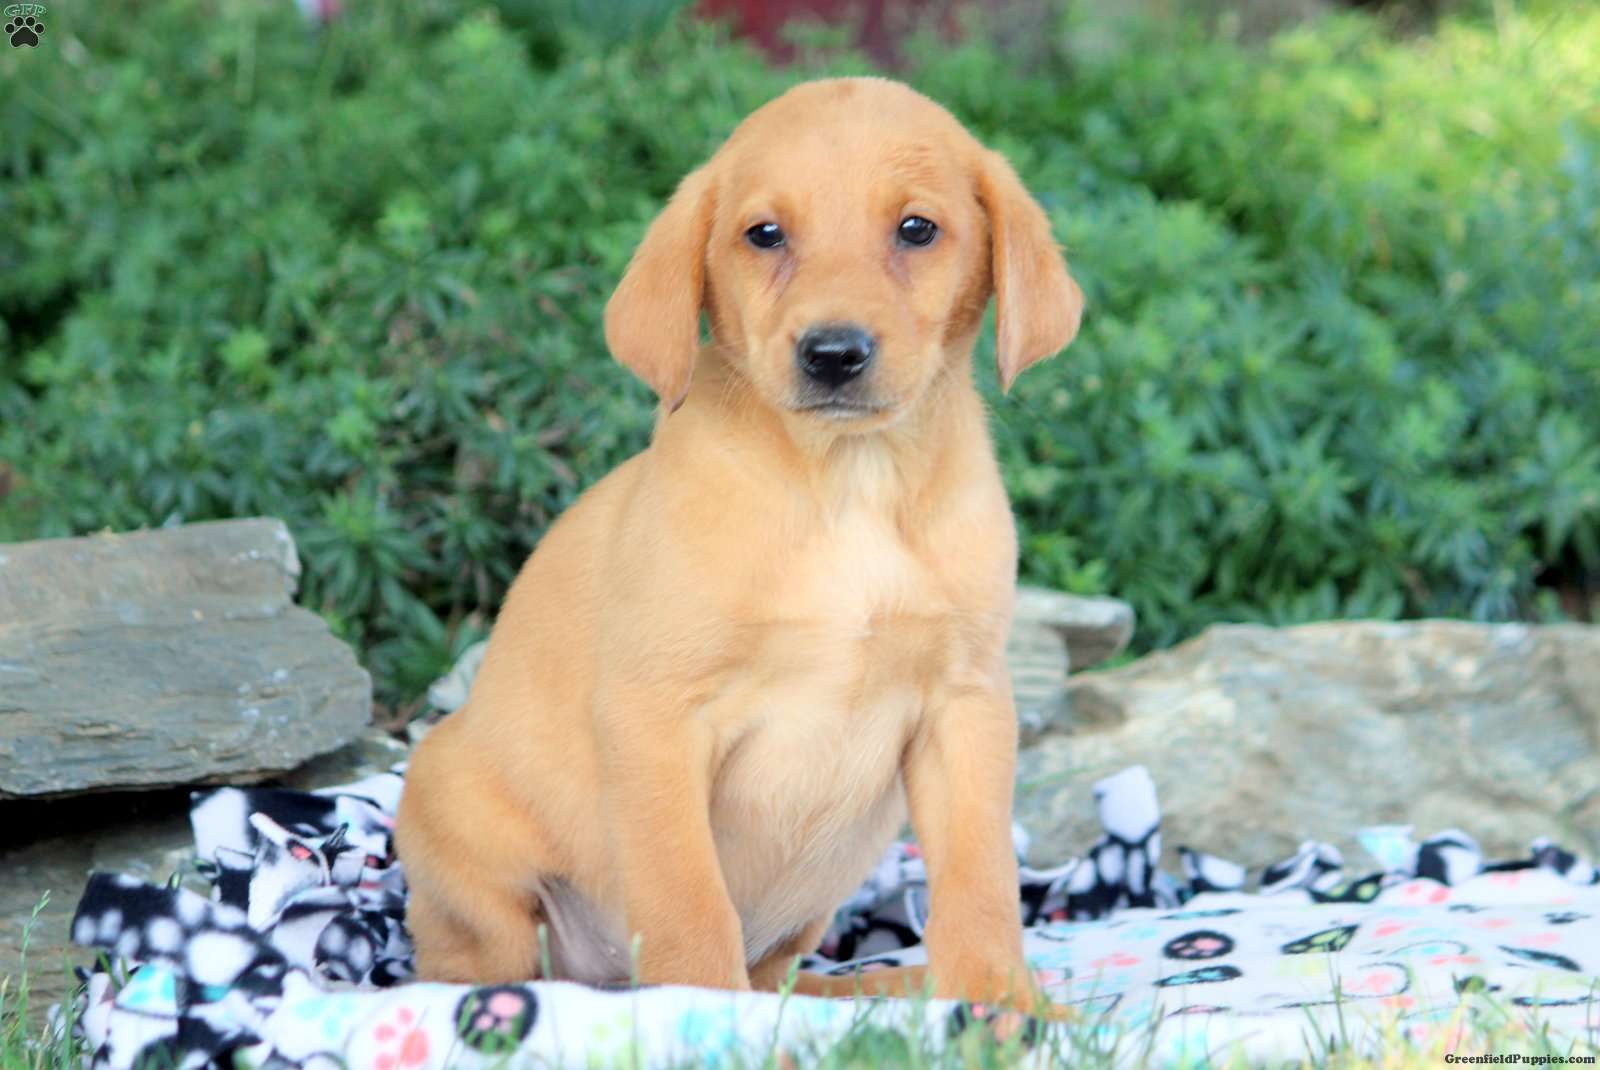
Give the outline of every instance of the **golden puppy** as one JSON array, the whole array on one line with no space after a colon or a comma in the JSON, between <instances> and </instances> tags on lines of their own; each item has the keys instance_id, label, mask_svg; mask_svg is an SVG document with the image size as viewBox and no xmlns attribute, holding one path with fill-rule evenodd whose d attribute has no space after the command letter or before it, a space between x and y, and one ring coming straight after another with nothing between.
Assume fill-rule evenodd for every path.
<instances>
[{"instance_id":1,"label":"golden puppy","mask_svg":"<svg viewBox=\"0 0 1600 1070\"><path fill-rule=\"evenodd\" d=\"M510 590L467 703L422 740L410 766L396 832L412 895L408 918L423 979L502 983L539 975L543 924L551 973L562 978L773 989L818 942L839 904L857 887L909 814L929 868L928 969L904 972L942 996L1019 1002L1032 992L1022 956L1017 880L1010 829L1017 729L1004 655L1017 568L1014 528L969 361L988 298L995 295L1001 384L1072 340L1082 307L1044 215L1003 158L981 146L943 108L896 82L857 77L804 84L754 112L704 166L687 177L648 232L606 310L609 349L657 392L664 404L650 447L599 482L552 526ZM804 976L799 990L827 994L851 986Z\"/></svg>"}]
</instances>

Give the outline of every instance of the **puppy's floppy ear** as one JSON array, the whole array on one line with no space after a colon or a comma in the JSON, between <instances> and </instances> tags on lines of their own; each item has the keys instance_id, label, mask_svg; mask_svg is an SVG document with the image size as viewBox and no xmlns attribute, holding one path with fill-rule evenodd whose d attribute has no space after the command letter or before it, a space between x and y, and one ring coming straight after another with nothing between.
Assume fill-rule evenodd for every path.
<instances>
[{"instance_id":1,"label":"puppy's floppy ear","mask_svg":"<svg viewBox=\"0 0 1600 1070\"><path fill-rule=\"evenodd\" d=\"M1023 186L1009 162L997 152L980 150L977 171L977 195L987 214L991 235L991 270L996 299L997 361L1001 389L1008 391L1020 372L1064 348L1076 335L1083 307L1082 291L1069 275L1064 260L1054 239L1048 217Z\"/></svg>"},{"instance_id":2,"label":"puppy's floppy ear","mask_svg":"<svg viewBox=\"0 0 1600 1070\"><path fill-rule=\"evenodd\" d=\"M605 337L612 355L651 387L671 411L679 408L688 392L695 357L700 341L700 315L704 298L707 244L714 210L714 193L708 166L688 175L647 231L605 310Z\"/></svg>"}]
</instances>

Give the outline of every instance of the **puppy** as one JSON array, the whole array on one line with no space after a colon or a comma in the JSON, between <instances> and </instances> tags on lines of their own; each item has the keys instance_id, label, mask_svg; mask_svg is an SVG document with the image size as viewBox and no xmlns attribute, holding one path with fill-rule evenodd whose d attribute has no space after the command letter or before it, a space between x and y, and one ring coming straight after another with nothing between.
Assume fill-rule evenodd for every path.
<instances>
[{"instance_id":1,"label":"puppy","mask_svg":"<svg viewBox=\"0 0 1600 1070\"><path fill-rule=\"evenodd\" d=\"M650 446L597 483L551 527L511 588L467 703L423 739L411 762L395 832L410 886L409 922L423 979L491 983L538 977L776 989L910 816L927 864L931 897L926 969L863 976L877 988L925 983L936 996L1019 1003L1034 994L1024 962L1010 825L1017 730L1003 650L1011 618L1017 553L1014 528L969 359L989 297L996 297L1000 384L1072 340L1082 305L1044 216L1004 158L984 148L944 109L903 85L867 77L804 83L751 114L706 164L686 178L646 234L605 312L609 350L657 392L663 405ZM800 992L847 993L855 981L800 976Z\"/></svg>"}]
</instances>

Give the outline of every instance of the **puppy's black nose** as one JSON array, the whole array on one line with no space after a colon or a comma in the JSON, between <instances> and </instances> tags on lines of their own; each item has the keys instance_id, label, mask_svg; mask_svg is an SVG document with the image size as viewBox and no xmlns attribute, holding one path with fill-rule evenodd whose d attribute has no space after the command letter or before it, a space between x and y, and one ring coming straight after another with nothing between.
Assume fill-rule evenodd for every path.
<instances>
[{"instance_id":1,"label":"puppy's black nose","mask_svg":"<svg viewBox=\"0 0 1600 1070\"><path fill-rule=\"evenodd\" d=\"M866 330L852 325L827 325L809 329L799 339L796 348L797 360L801 369L808 377L830 388L836 388L860 375L870 363L875 353L876 341Z\"/></svg>"}]
</instances>

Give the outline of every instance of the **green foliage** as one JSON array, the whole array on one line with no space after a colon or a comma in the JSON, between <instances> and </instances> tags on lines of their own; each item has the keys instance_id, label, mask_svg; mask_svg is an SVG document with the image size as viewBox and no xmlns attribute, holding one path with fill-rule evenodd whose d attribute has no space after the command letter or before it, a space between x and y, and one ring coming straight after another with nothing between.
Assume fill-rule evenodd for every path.
<instances>
[{"instance_id":1,"label":"green foliage","mask_svg":"<svg viewBox=\"0 0 1600 1070\"><path fill-rule=\"evenodd\" d=\"M0 1070L80 1070L88 1056L81 1039L74 1035L77 1024L75 1007L69 1001L62 1008L59 1023L51 1023L46 1008L38 999L29 974L30 950L40 918L49 902L50 893L45 891L22 926L21 955L17 961L0 960ZM47 958L34 951L32 958L36 978L41 962ZM53 966L65 975L69 973L69 964L64 957Z\"/></svg>"},{"instance_id":2,"label":"green foliage","mask_svg":"<svg viewBox=\"0 0 1600 1070\"><path fill-rule=\"evenodd\" d=\"M600 44L589 29L551 41L525 25L544 5L360 4L323 32L301 25L289 5L165 0L127 15L82 4L52 21L50 46L0 56L0 452L0 538L24 538L264 512L289 521L306 560L303 597L364 651L387 700L410 698L487 624L511 575L553 516L648 437L650 396L605 356L598 314L643 227L680 176L704 158L744 113L801 77L866 67L813 34L796 69L774 69L717 30L680 17L643 38ZM1027 72L993 46L917 44L907 76L1010 154L1053 217L1091 303L1081 340L994 401L997 441L1023 530L1025 575L1074 590L1109 590L1137 604L1144 645L1170 642L1215 619L1299 620L1330 615L1530 615L1542 569L1600 569L1600 117L1600 14L1502 14L1497 22L1447 21L1433 37L1396 41L1363 18L1328 20L1253 49L1184 28L1091 29L1066 20Z\"/></svg>"},{"instance_id":3,"label":"green foliage","mask_svg":"<svg viewBox=\"0 0 1600 1070\"><path fill-rule=\"evenodd\" d=\"M1033 157L1031 172L1061 176L1044 188L1094 309L1081 339L1049 373L1024 378L1015 395L1028 416L1000 420L1004 452L1035 575L1071 587L1109 587L1139 605L1146 643L1168 642L1216 619L1292 622L1331 616L1459 615L1483 619L1536 614L1535 579L1552 566L1600 573L1600 173L1593 160L1600 145L1600 17L1509 18L1495 27L1448 24L1436 39L1395 44L1367 20L1332 20L1277 39L1262 53L1155 30L1120 41L1109 53L1079 57L1049 94L1003 128Z\"/></svg>"}]
</instances>

